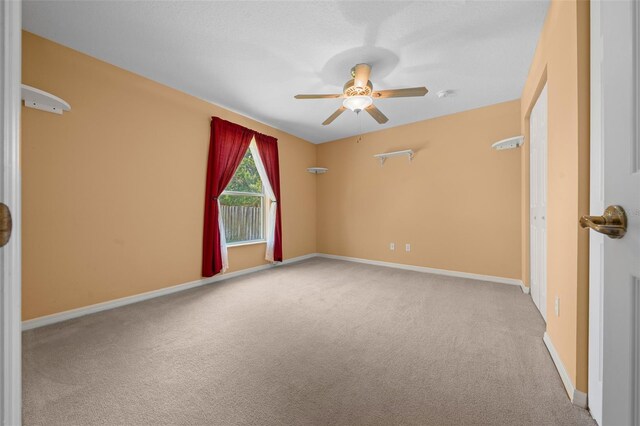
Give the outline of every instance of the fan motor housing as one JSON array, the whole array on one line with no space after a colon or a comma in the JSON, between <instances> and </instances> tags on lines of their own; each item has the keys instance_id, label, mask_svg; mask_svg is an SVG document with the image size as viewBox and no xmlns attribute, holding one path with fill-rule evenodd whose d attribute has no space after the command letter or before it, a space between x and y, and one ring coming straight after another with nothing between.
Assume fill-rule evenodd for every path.
<instances>
[{"instance_id":1,"label":"fan motor housing","mask_svg":"<svg viewBox=\"0 0 640 426\"><path fill-rule=\"evenodd\" d=\"M367 81L367 85L364 87L356 87L354 84L354 79L351 79L344 85L343 92L347 97L354 96L371 96L373 91L373 87L371 81Z\"/></svg>"}]
</instances>

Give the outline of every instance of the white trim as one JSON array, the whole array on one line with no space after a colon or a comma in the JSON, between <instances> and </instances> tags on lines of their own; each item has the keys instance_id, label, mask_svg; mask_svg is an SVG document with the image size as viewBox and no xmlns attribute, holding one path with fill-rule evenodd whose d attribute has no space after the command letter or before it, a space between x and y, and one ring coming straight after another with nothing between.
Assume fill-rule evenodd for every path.
<instances>
[{"instance_id":1,"label":"white trim","mask_svg":"<svg viewBox=\"0 0 640 426\"><path fill-rule=\"evenodd\" d=\"M262 244L266 244L266 240L264 239L260 239L260 240L240 241L239 242L227 243L227 247L229 248L236 247L240 247L250 245Z\"/></svg>"},{"instance_id":2,"label":"white trim","mask_svg":"<svg viewBox=\"0 0 640 426\"><path fill-rule=\"evenodd\" d=\"M520 280L515 279L446 270L410 265L378 261L319 253L312 253L305 255L285 260L281 263L267 264L228 273L220 274L215 276L139 294L83 307L45 316L27 320L22 322L22 330L24 331L111 309L151 299L210 284L220 281L256 272L313 258L319 257L354 262L394 268L441 275L485 281L520 286L525 294L527 289Z\"/></svg>"},{"instance_id":3,"label":"white trim","mask_svg":"<svg viewBox=\"0 0 640 426\"><path fill-rule=\"evenodd\" d=\"M225 195L234 196L246 196L259 197L263 197L265 196L264 192L262 193L245 192L241 191L226 190L221 193L221 196Z\"/></svg>"},{"instance_id":4,"label":"white trim","mask_svg":"<svg viewBox=\"0 0 640 426\"><path fill-rule=\"evenodd\" d=\"M237 277L268 269L283 264L290 264L311 258L317 255L313 253L311 254L284 260L279 264L266 264L229 273L219 274L210 278L205 278L181 284L113 300L66 311L36 318L28 320L22 322L22 330L24 331L45 326L91 314L163 296Z\"/></svg>"},{"instance_id":5,"label":"white trim","mask_svg":"<svg viewBox=\"0 0 640 426\"><path fill-rule=\"evenodd\" d=\"M572 403L577 406L583 408L587 408L587 394L576 389L571 380L553 344L549 335L545 331L543 338L543 340L554 363L564 385L566 391Z\"/></svg>"},{"instance_id":6,"label":"white trim","mask_svg":"<svg viewBox=\"0 0 640 426\"><path fill-rule=\"evenodd\" d=\"M388 267L419 272L435 274L476 280L520 286L524 293L528 293L528 288L524 286L521 280L510 278L500 277L448 270L419 266L372 260L320 253L317 253L318 257L368 264L379 266Z\"/></svg>"},{"instance_id":7,"label":"white trim","mask_svg":"<svg viewBox=\"0 0 640 426\"><path fill-rule=\"evenodd\" d=\"M603 88L602 73L603 61L602 14L603 3L598 0L590 3L590 90L589 94L590 112L589 121L590 125L589 146L590 153L589 160L590 169L589 182L589 214L600 215L604 210L604 190L603 119ZM603 312L604 248L604 235L589 231L589 270L588 297L589 309L588 322L589 326L588 337L588 375L589 409L591 415L598 424L602 424L603 390L602 376L603 358L603 329L602 316ZM618 49L614 47L609 49Z\"/></svg>"},{"instance_id":8,"label":"white trim","mask_svg":"<svg viewBox=\"0 0 640 426\"><path fill-rule=\"evenodd\" d=\"M633 305L632 334L632 381L632 408L633 406L632 420L634 425L640 425L640 337L640 278L633 276L633 287L632 292L633 296L632 307Z\"/></svg>"},{"instance_id":9,"label":"white trim","mask_svg":"<svg viewBox=\"0 0 640 426\"><path fill-rule=\"evenodd\" d=\"M0 422L4 425L21 425L21 355L21 335L20 331L21 309L21 195L20 164L20 130L21 96L20 90L21 74L21 30L22 22L21 13L22 5L21 0L3 0L0 7L1 39L2 52L0 59L2 70L0 84L0 93L2 97L2 122L0 130L3 140L0 157L1 169L0 200L10 207L13 220L13 231L9 243L0 250L0 348L0 361L2 365L0 393Z\"/></svg>"},{"instance_id":10,"label":"white trim","mask_svg":"<svg viewBox=\"0 0 640 426\"><path fill-rule=\"evenodd\" d=\"M312 253L304 255L288 259L285 259L281 262L275 263L271 266L279 267L278 266L291 264L317 257L319 255L316 253Z\"/></svg>"}]
</instances>

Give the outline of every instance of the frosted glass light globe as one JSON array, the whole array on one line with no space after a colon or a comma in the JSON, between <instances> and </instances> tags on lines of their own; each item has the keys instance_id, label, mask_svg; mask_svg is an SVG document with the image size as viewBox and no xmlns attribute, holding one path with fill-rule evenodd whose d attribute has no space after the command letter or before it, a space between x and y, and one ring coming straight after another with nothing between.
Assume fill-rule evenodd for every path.
<instances>
[{"instance_id":1,"label":"frosted glass light globe","mask_svg":"<svg viewBox=\"0 0 640 426\"><path fill-rule=\"evenodd\" d=\"M343 102L343 106L355 112L359 112L364 109L370 106L373 102L371 96L352 96L347 98Z\"/></svg>"}]
</instances>

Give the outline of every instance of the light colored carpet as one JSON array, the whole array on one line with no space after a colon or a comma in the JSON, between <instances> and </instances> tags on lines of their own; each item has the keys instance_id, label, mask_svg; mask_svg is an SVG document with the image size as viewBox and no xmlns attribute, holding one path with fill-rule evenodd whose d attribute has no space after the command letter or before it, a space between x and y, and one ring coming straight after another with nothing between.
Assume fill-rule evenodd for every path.
<instances>
[{"instance_id":1,"label":"light colored carpet","mask_svg":"<svg viewBox=\"0 0 640 426\"><path fill-rule=\"evenodd\" d=\"M510 425L557 425L594 424L587 412L570 404L542 340L544 325L531 300L517 287L324 259L313 259L38 329L24 332L24 425L406 425L452 425L475 424Z\"/></svg>"}]
</instances>

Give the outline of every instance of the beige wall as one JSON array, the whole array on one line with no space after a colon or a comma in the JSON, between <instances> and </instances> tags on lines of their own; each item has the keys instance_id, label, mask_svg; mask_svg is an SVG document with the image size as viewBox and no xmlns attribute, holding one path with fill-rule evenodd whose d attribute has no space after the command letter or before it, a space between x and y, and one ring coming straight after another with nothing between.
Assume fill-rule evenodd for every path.
<instances>
[{"instance_id":1,"label":"beige wall","mask_svg":"<svg viewBox=\"0 0 640 426\"><path fill-rule=\"evenodd\" d=\"M329 172L318 176L318 252L518 279L521 275L520 154L518 150L494 151L490 147L493 142L520 134L520 102L516 100L500 104L366 134L358 144L355 137L318 145L318 165L329 168ZM372 154L413 148L417 152L411 164L406 157L391 158L381 167ZM389 242L396 242L396 251L389 251ZM405 243L411 243L411 252L405 252Z\"/></svg>"},{"instance_id":2,"label":"beige wall","mask_svg":"<svg viewBox=\"0 0 640 426\"><path fill-rule=\"evenodd\" d=\"M529 152L528 148L529 118L533 106L546 81L548 89L548 173L547 228L548 249L547 258L547 330L571 379L578 390L587 392L588 356L588 233L578 227L578 218L588 212L589 204L589 2L555 0L551 3L521 99L521 119L522 131L527 137L521 154L522 168L522 246L523 282L529 283ZM560 316L555 316L554 305L556 295L560 298Z\"/></svg>"},{"instance_id":3,"label":"beige wall","mask_svg":"<svg viewBox=\"0 0 640 426\"><path fill-rule=\"evenodd\" d=\"M316 177L305 171L316 164L316 147L298 138L26 32L23 36L23 82L60 96L71 104L72 111L61 116L26 108L22 108L23 221L23 318L28 319L200 279L204 188L211 116L216 115L278 138L280 152L284 257L289 258L316 252ZM230 248L230 266L233 271L264 264L264 244Z\"/></svg>"}]
</instances>

